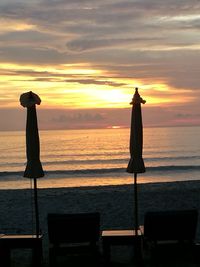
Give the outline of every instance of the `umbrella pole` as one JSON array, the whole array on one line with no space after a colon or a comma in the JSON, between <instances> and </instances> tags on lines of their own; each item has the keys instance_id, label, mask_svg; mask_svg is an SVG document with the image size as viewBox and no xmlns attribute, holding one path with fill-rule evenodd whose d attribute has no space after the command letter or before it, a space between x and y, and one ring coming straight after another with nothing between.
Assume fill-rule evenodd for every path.
<instances>
[{"instance_id":1,"label":"umbrella pole","mask_svg":"<svg viewBox=\"0 0 200 267\"><path fill-rule=\"evenodd\" d=\"M134 173L134 193L135 207L134 211L135 221L135 231L137 237L138 234L138 204L137 189L137 173Z\"/></svg>"},{"instance_id":2,"label":"umbrella pole","mask_svg":"<svg viewBox=\"0 0 200 267\"><path fill-rule=\"evenodd\" d=\"M36 236L39 237L39 231L40 233L39 226L39 214L38 205L37 190L37 180L38 179L34 178L34 195L35 211L36 227Z\"/></svg>"}]
</instances>

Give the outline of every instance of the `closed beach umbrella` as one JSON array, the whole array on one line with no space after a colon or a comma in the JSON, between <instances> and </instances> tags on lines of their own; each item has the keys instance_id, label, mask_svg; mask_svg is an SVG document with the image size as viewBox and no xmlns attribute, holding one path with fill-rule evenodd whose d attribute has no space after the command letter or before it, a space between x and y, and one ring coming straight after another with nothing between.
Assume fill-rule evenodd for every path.
<instances>
[{"instance_id":1,"label":"closed beach umbrella","mask_svg":"<svg viewBox=\"0 0 200 267\"><path fill-rule=\"evenodd\" d=\"M43 177L44 175L43 169L40 160L40 148L39 137L37 120L36 105L40 105L41 101L39 97L40 96L38 96L32 92L28 92L23 94L20 96L20 102L22 106L27 108L26 134L26 147L27 163L26 168L24 173L24 177L33 179L34 181L34 199L35 205L36 227L36 235L39 236L39 213L38 209L37 190L37 178Z\"/></svg>"},{"instance_id":2,"label":"closed beach umbrella","mask_svg":"<svg viewBox=\"0 0 200 267\"><path fill-rule=\"evenodd\" d=\"M135 224L136 236L138 233L138 209L137 188L137 174L139 173L143 173L145 172L145 168L144 163L142 156L143 144L143 130L142 119L141 106L141 102L143 105L146 101L141 98L138 92L138 88L135 88L135 93L133 97L132 102L130 103L132 106L131 125L130 132L130 157L131 157L128 164L127 171L129 173L134 173L134 198L135 202L134 209Z\"/></svg>"}]
</instances>

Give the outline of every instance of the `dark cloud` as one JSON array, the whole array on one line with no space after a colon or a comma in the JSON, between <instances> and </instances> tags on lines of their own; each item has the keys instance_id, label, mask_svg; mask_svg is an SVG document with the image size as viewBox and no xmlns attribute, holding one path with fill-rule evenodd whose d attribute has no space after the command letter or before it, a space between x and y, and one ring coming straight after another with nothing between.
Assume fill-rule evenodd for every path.
<instances>
[{"instance_id":1,"label":"dark cloud","mask_svg":"<svg viewBox=\"0 0 200 267\"><path fill-rule=\"evenodd\" d=\"M10 109L8 108L3 109L1 103L0 114L0 129L1 131L12 130L23 130L25 129L26 121L26 113L24 109L19 107L19 109L13 108Z\"/></svg>"},{"instance_id":2,"label":"dark cloud","mask_svg":"<svg viewBox=\"0 0 200 267\"><path fill-rule=\"evenodd\" d=\"M129 122L130 118L130 109L105 109L98 108L100 109L75 109L77 110L71 109L57 109L39 110L40 126L44 129L75 129L80 128L78 129L89 128L104 128L109 127L113 125L118 125L127 126ZM123 116L120 115L123 114Z\"/></svg>"},{"instance_id":3,"label":"dark cloud","mask_svg":"<svg viewBox=\"0 0 200 267\"><path fill-rule=\"evenodd\" d=\"M185 113L179 113L174 115L179 118L190 118L195 116L193 114ZM199 113L198 116L200 115ZM197 116L197 115L196 114L196 116Z\"/></svg>"},{"instance_id":4,"label":"dark cloud","mask_svg":"<svg viewBox=\"0 0 200 267\"><path fill-rule=\"evenodd\" d=\"M85 84L89 84L102 85L106 85L114 87L120 87L126 85L125 83L120 83L104 80L88 79L70 79L66 80L66 82Z\"/></svg>"},{"instance_id":5,"label":"dark cloud","mask_svg":"<svg viewBox=\"0 0 200 267\"><path fill-rule=\"evenodd\" d=\"M57 129L63 129L98 128L104 128L116 125L123 127L130 127L131 108L120 109L93 109L43 109L40 107L37 108L38 118L38 122L40 130ZM184 105L173 105L169 107L158 106L154 107L150 107L147 102L142 108L144 128L148 127L163 126L183 126L187 121L187 125L200 125L199 103L193 105L190 112L183 112ZM25 130L26 118L26 110L19 106L19 108L5 109L0 108L0 130Z\"/></svg>"},{"instance_id":6,"label":"dark cloud","mask_svg":"<svg viewBox=\"0 0 200 267\"><path fill-rule=\"evenodd\" d=\"M32 47L24 46L23 44L20 46L16 46L12 45L8 46L0 47L0 58L1 62L18 63L35 64L35 65L39 64L43 64L44 65L49 63L50 64L55 64L64 63L67 61L67 57L66 53L61 53L58 51L54 49L38 47Z\"/></svg>"},{"instance_id":7,"label":"dark cloud","mask_svg":"<svg viewBox=\"0 0 200 267\"><path fill-rule=\"evenodd\" d=\"M41 32L34 30L33 30L29 29L31 30L17 31L11 31L7 33L2 33L0 36L1 47L4 44L8 45L9 44L15 44L15 46L18 46L22 44L25 45L25 44L31 47L35 47L38 48L38 46L44 46L44 44L48 45L50 42L54 42L55 38L55 36L54 35L49 33Z\"/></svg>"},{"instance_id":8,"label":"dark cloud","mask_svg":"<svg viewBox=\"0 0 200 267\"><path fill-rule=\"evenodd\" d=\"M84 110L82 113L73 114L69 115L60 115L57 117L52 118L52 121L57 123L83 123L92 122L97 123L97 122L102 120L105 118L99 113L92 113L86 112L85 114Z\"/></svg>"},{"instance_id":9,"label":"dark cloud","mask_svg":"<svg viewBox=\"0 0 200 267\"><path fill-rule=\"evenodd\" d=\"M91 50L96 49L94 50L104 49L105 47L109 48L110 47L119 47L128 45L132 44L134 47L135 43L138 44L146 42L152 42L154 43L161 39L162 38L135 38L119 39L116 38L114 39L109 38L111 39L85 39L80 39L74 40L68 43L67 44L67 48L74 51L79 51Z\"/></svg>"}]
</instances>

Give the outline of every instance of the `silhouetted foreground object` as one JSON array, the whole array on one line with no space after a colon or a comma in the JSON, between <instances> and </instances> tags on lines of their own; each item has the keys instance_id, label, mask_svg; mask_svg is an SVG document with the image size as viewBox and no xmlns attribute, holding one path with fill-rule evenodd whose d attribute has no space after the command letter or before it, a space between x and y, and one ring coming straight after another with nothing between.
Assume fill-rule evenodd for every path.
<instances>
[{"instance_id":1,"label":"silhouetted foreground object","mask_svg":"<svg viewBox=\"0 0 200 267\"><path fill-rule=\"evenodd\" d=\"M42 263L42 236L30 235L16 235L7 234L3 235L0 235L0 258L1 256L0 262L0 266L5 267L11 267L11 253L12 249L23 249L21 248L28 249L32 249L32 265L30 266L36 267L40 267Z\"/></svg>"},{"instance_id":2,"label":"silhouetted foreground object","mask_svg":"<svg viewBox=\"0 0 200 267\"><path fill-rule=\"evenodd\" d=\"M59 255L63 255L84 254L89 254L92 260L94 260L97 264L99 261L99 250L100 228L100 214L97 212L93 213L67 214L48 214L47 220L48 224L49 246L50 266L56 266L56 260Z\"/></svg>"},{"instance_id":3,"label":"silhouetted foreground object","mask_svg":"<svg viewBox=\"0 0 200 267\"><path fill-rule=\"evenodd\" d=\"M140 230L139 229L136 236L136 230L118 230L114 229L116 230L103 230L102 233L102 238L103 252L104 260L106 265L109 265L111 260L112 252L111 250L113 246L124 246L122 245L129 246L133 246L134 253L135 255L134 259L136 264L140 265L143 263L142 254L142 245L141 241L142 241L141 235L142 235Z\"/></svg>"},{"instance_id":4,"label":"silhouetted foreground object","mask_svg":"<svg viewBox=\"0 0 200 267\"><path fill-rule=\"evenodd\" d=\"M129 163L128 162L127 172L132 173L134 173L134 195L135 203L134 207L135 207L134 215L136 235L137 235L137 231L139 226L138 223L138 209L137 188L137 173L143 173L145 172L145 168L142 156L143 144L143 130L142 119L141 106L141 102L143 105L146 101L141 98L138 92L138 88L135 88L135 93L133 97L132 102L130 103L132 106L131 127L130 132L130 155L131 157Z\"/></svg>"},{"instance_id":5,"label":"silhouetted foreground object","mask_svg":"<svg viewBox=\"0 0 200 267\"><path fill-rule=\"evenodd\" d=\"M37 95L30 91L30 92L25 93L20 96L20 102L22 106L27 108L26 134L26 147L27 163L26 168L24 173L24 177L31 178L33 178L34 182L34 197L35 205L36 227L36 236L39 236L40 232L39 223L39 213L38 209L37 190L37 178L43 177L45 175L44 174L40 160L40 148L39 137L37 119L36 108L36 104L40 105L41 101L39 97Z\"/></svg>"},{"instance_id":6,"label":"silhouetted foreground object","mask_svg":"<svg viewBox=\"0 0 200 267\"><path fill-rule=\"evenodd\" d=\"M176 257L179 251L182 258L186 254L192 254L193 261L195 258L195 241L197 225L198 217L198 212L195 208L191 210L176 210L162 211L146 212L144 219L144 225L141 229L143 233L145 249L149 252L151 256L154 260L158 260L159 256L161 256L161 251L165 250L164 251L168 256L170 249L175 253Z\"/></svg>"}]
</instances>

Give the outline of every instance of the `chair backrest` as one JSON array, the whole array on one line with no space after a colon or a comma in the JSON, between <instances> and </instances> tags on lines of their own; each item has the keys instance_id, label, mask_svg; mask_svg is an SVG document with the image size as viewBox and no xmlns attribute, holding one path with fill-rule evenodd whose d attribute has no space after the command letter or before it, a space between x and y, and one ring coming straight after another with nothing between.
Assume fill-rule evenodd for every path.
<instances>
[{"instance_id":1,"label":"chair backrest","mask_svg":"<svg viewBox=\"0 0 200 267\"><path fill-rule=\"evenodd\" d=\"M86 242L95 243L99 240L100 234L100 214L97 212L93 213L89 213L69 214L48 214L47 220L48 222L48 229L49 239L50 243L56 244L63 243L77 243Z\"/></svg>"},{"instance_id":2,"label":"chair backrest","mask_svg":"<svg viewBox=\"0 0 200 267\"><path fill-rule=\"evenodd\" d=\"M198 216L198 212L195 208L191 210L176 210L164 211L146 212L144 220L144 236L149 239L158 241L165 240L184 240L193 241L195 237L197 225Z\"/></svg>"}]
</instances>

